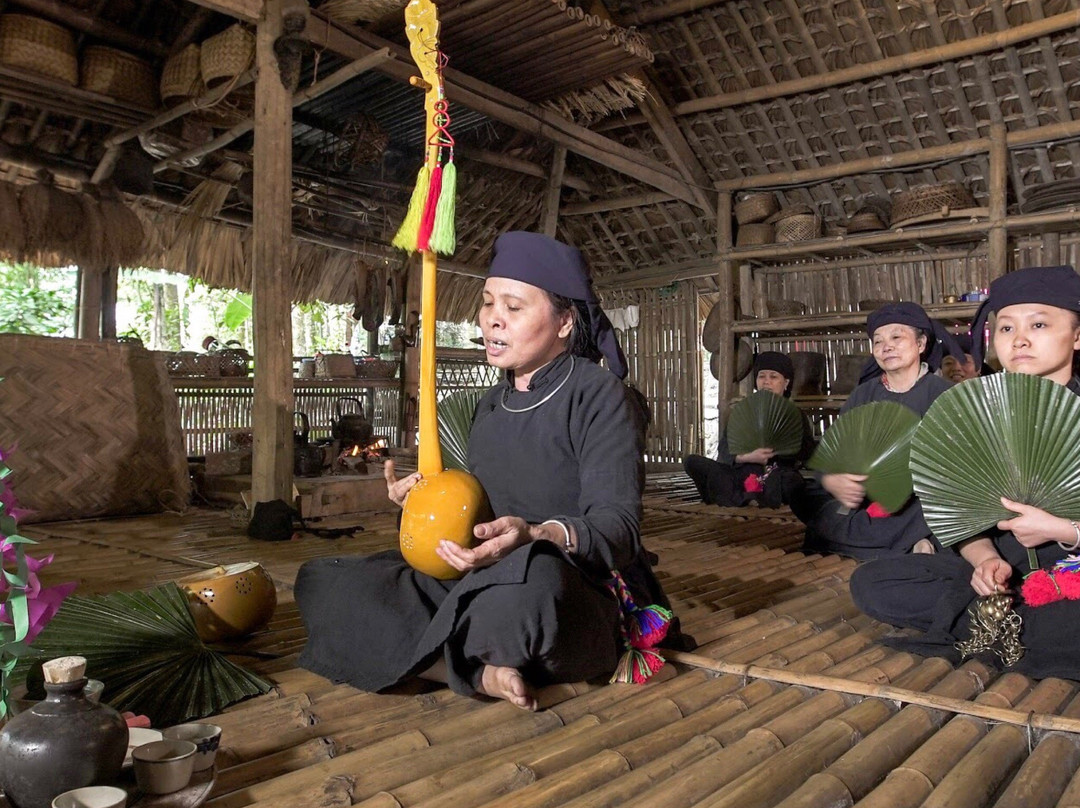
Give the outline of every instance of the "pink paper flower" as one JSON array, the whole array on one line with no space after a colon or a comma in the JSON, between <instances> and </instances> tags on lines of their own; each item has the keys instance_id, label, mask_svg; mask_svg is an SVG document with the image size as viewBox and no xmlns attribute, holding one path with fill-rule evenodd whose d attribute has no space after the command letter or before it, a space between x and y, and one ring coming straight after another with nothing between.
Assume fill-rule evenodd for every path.
<instances>
[{"instance_id":1,"label":"pink paper flower","mask_svg":"<svg viewBox=\"0 0 1080 808\"><path fill-rule=\"evenodd\" d=\"M75 581L48 587L42 587L38 573L53 560L54 556L51 554L38 560L26 555L28 578L25 590L30 626L24 642L30 644L56 613L65 598L72 593L77 585ZM0 553L4 566L10 569L16 562L16 546L5 541L0 543ZM0 603L0 622L11 624L7 603ZM5 576L0 576L0 593L8 592L12 589Z\"/></svg>"}]
</instances>

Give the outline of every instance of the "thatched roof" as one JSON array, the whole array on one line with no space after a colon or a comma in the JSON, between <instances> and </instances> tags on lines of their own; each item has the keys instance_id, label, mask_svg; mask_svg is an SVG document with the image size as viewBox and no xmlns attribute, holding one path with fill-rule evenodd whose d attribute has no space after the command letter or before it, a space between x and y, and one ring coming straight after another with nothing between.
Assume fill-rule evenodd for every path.
<instances>
[{"instance_id":1,"label":"thatched roof","mask_svg":"<svg viewBox=\"0 0 1080 808\"><path fill-rule=\"evenodd\" d=\"M458 251L443 267L459 273L445 288L464 299L475 287L496 234L510 228L537 228L556 143L568 149L557 234L584 249L602 285L653 284L690 274L706 290L716 245L716 186L742 177L793 172L882 155L897 155L985 138L992 123L1003 123L1011 134L1073 121L1080 98L1080 1L1071 0L953 0L937 3L860 0L677 0L591 4L562 0L529 0L513 4L488 0L445 0L443 46L451 61L447 76L459 168ZM336 0L314 10L304 34L313 46L302 51L299 87L308 89L370 50L385 46L402 55L295 107L293 129L297 296L345 300L358 262L400 261L387 246L402 216L420 158L423 127L420 94L404 82L415 71L404 52L398 0ZM180 207L198 184L234 165L213 215L220 226L176 229L165 223L146 257L175 269L242 285L243 225L251 216L251 135L243 133L214 151L202 145L250 114L252 86L242 74L232 92L214 106L162 123L138 140L158 166L149 184L134 188L144 205ZM30 181L32 169L47 165L61 176L88 181L101 161L106 140L160 115L162 108L70 86L13 65L0 46L0 162L13 180ZM167 58L228 28L235 20L206 7L248 7L244 3L129 0L16 0L6 11L53 18L73 31L80 60L91 45L104 44L144 58L157 82ZM891 197L919 185L959 180L985 206L988 156L981 153L911 169L889 170L778 188L781 205L807 204L827 222L843 224L873 197ZM1013 207L1041 183L1074 179L1080 151L1070 130L1049 145L1010 150L1008 170ZM211 238L223 240L222 267L201 267L201 248ZM337 23L322 12L358 11L358 25ZM144 153L120 158L129 173ZM167 163L181 152L185 165Z\"/></svg>"}]
</instances>

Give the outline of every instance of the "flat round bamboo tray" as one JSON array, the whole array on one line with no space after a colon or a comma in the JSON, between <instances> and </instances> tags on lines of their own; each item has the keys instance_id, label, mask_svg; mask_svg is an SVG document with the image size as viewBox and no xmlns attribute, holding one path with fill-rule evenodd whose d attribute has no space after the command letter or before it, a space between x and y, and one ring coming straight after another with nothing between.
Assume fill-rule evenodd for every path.
<instances>
[{"instance_id":1,"label":"flat round bamboo tray","mask_svg":"<svg viewBox=\"0 0 1080 808\"><path fill-rule=\"evenodd\" d=\"M203 41L200 51L200 70L204 84L211 88L232 79L248 68L253 63L255 47L255 37L238 23Z\"/></svg>"},{"instance_id":2,"label":"flat round bamboo tray","mask_svg":"<svg viewBox=\"0 0 1080 808\"><path fill-rule=\"evenodd\" d=\"M95 45L86 47L82 52L81 75L80 85L83 89L112 97L146 109L154 109L158 106L157 93L154 71L149 63L127 52L108 47Z\"/></svg>"},{"instance_id":3,"label":"flat round bamboo tray","mask_svg":"<svg viewBox=\"0 0 1080 808\"><path fill-rule=\"evenodd\" d=\"M895 301L888 299L871 298L867 299L858 300L858 311L873 311Z\"/></svg>"},{"instance_id":4,"label":"flat round bamboo tray","mask_svg":"<svg viewBox=\"0 0 1080 808\"><path fill-rule=\"evenodd\" d=\"M24 14L2 14L0 18L0 63L33 72L72 86L78 85L79 71L74 34L69 30L44 19Z\"/></svg>"},{"instance_id":5,"label":"flat round bamboo tray","mask_svg":"<svg viewBox=\"0 0 1080 808\"><path fill-rule=\"evenodd\" d=\"M975 208L976 203L972 193L960 182L949 182L940 184L919 186L900 193L894 199L891 215L891 226L895 228L911 223L915 220L924 221L949 218L950 211L957 211Z\"/></svg>"},{"instance_id":6,"label":"flat round bamboo tray","mask_svg":"<svg viewBox=\"0 0 1080 808\"><path fill-rule=\"evenodd\" d=\"M811 240L821 236L821 218L815 214L798 213L778 219L775 224L775 239L777 243Z\"/></svg>"},{"instance_id":7,"label":"flat round bamboo tray","mask_svg":"<svg viewBox=\"0 0 1080 808\"><path fill-rule=\"evenodd\" d=\"M734 206L734 215L739 225L745 225L764 221L781 209L778 201L773 193L750 193L738 200Z\"/></svg>"},{"instance_id":8,"label":"flat round bamboo tray","mask_svg":"<svg viewBox=\"0 0 1080 808\"><path fill-rule=\"evenodd\" d=\"M167 105L178 103L196 97L201 93L203 86L200 70L200 45L192 43L182 50L169 57L164 64L159 86L162 102Z\"/></svg>"}]
</instances>

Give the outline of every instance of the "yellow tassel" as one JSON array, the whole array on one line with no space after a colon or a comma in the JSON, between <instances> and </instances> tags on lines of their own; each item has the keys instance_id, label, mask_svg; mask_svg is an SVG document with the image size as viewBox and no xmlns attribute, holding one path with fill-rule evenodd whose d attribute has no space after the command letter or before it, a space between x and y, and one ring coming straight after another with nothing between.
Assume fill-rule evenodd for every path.
<instances>
[{"instance_id":1,"label":"yellow tassel","mask_svg":"<svg viewBox=\"0 0 1080 808\"><path fill-rule=\"evenodd\" d=\"M456 204L456 170L454 162L450 161L443 166L441 189L436 208L434 225L429 242L429 246L432 251L442 255L452 255L456 248L455 218Z\"/></svg>"},{"instance_id":2,"label":"yellow tassel","mask_svg":"<svg viewBox=\"0 0 1080 808\"><path fill-rule=\"evenodd\" d=\"M426 203L426 199L430 182L430 170L426 162L419 170L415 187L411 197L405 217L397 233L392 241L393 246L411 253L417 251L417 241L421 217Z\"/></svg>"}]
</instances>

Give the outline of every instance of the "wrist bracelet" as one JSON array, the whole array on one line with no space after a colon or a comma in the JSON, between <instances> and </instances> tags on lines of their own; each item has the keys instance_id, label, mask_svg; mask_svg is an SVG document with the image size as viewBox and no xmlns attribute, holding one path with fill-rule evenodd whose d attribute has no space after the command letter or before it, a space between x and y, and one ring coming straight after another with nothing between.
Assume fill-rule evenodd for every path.
<instances>
[{"instance_id":1,"label":"wrist bracelet","mask_svg":"<svg viewBox=\"0 0 1080 808\"><path fill-rule=\"evenodd\" d=\"M1076 535L1075 541L1071 545L1067 545L1059 540L1057 543L1061 549L1070 552L1080 549L1080 524L1076 521L1070 521L1070 524Z\"/></svg>"},{"instance_id":2,"label":"wrist bracelet","mask_svg":"<svg viewBox=\"0 0 1080 808\"><path fill-rule=\"evenodd\" d=\"M562 529L564 537L564 550L569 554L573 552L570 532L568 527L563 523L561 521L552 519L541 523L541 525L553 524Z\"/></svg>"}]
</instances>

